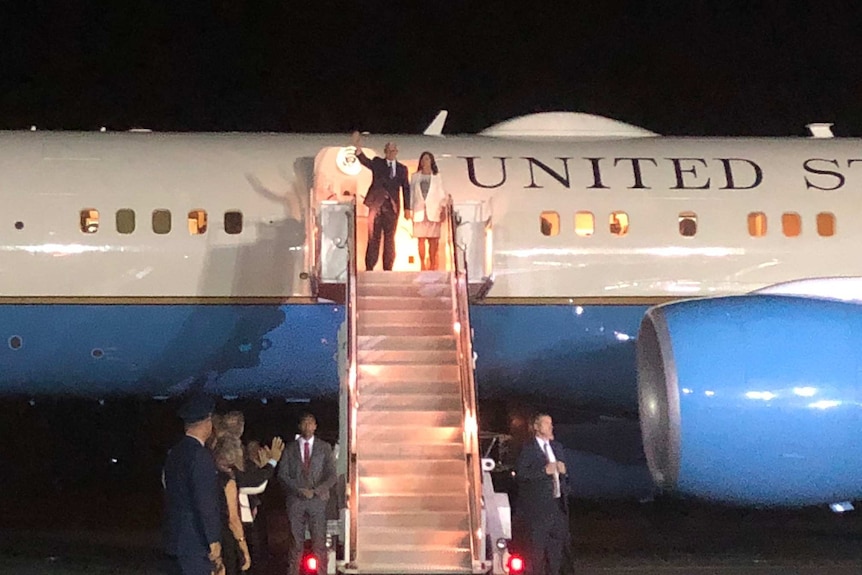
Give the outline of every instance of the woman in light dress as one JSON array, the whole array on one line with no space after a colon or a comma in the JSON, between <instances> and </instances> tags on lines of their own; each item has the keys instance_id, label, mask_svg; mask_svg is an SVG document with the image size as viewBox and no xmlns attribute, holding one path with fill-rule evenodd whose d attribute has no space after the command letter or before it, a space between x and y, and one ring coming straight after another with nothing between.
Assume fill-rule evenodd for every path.
<instances>
[{"instance_id":1,"label":"woman in light dress","mask_svg":"<svg viewBox=\"0 0 862 575\"><path fill-rule=\"evenodd\" d=\"M431 152L423 151L419 159L419 170L413 174L411 181L411 204L413 228L413 235L418 241L419 256L422 270L438 270L438 263L439 241L441 234L441 224L445 216L447 198L434 156Z\"/></svg>"}]
</instances>

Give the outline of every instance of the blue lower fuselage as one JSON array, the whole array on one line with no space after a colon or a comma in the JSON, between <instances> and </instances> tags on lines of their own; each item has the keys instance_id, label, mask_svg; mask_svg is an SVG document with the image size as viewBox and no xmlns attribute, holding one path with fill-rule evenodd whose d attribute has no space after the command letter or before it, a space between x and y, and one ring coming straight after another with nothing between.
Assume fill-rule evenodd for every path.
<instances>
[{"instance_id":1,"label":"blue lower fuselage","mask_svg":"<svg viewBox=\"0 0 862 575\"><path fill-rule=\"evenodd\" d=\"M0 306L0 396L106 397L121 396L157 397L174 396L196 386L221 396L293 400L334 400L338 394L338 330L344 319L344 306L329 304L255 305L199 305L38 304ZM574 493L586 497L644 496L652 489L641 448L638 424L631 416L637 411L635 337L646 306L504 305L486 304L471 306L482 428L517 435L525 432L530 413L539 410L553 414L558 438L571 450L570 457L580 471ZM624 415L607 419L603 414Z\"/></svg>"},{"instance_id":2,"label":"blue lower fuselage","mask_svg":"<svg viewBox=\"0 0 862 575\"><path fill-rule=\"evenodd\" d=\"M174 395L199 384L215 394L290 399L313 399L338 395L337 332L344 319L344 306L329 304L259 305L199 305L36 304L1 306L0 394L61 396ZM634 340L646 306L505 305L485 304L471 307L480 399L530 398L634 412L636 408L636 381Z\"/></svg>"}]
</instances>

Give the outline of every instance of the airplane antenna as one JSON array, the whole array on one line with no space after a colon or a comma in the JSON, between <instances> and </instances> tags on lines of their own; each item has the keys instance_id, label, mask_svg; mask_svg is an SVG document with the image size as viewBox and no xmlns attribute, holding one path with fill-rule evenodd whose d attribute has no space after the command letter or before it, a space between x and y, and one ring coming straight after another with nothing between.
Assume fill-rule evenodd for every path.
<instances>
[{"instance_id":1,"label":"airplane antenna","mask_svg":"<svg viewBox=\"0 0 862 575\"><path fill-rule=\"evenodd\" d=\"M831 129L833 125L832 123L811 123L806 125L806 126L810 133L812 138L833 138L834 135Z\"/></svg>"},{"instance_id":2,"label":"airplane antenna","mask_svg":"<svg viewBox=\"0 0 862 575\"><path fill-rule=\"evenodd\" d=\"M428 126L423 133L424 135L437 136L442 136L442 130L448 115L448 110L441 110L434 119Z\"/></svg>"}]
</instances>

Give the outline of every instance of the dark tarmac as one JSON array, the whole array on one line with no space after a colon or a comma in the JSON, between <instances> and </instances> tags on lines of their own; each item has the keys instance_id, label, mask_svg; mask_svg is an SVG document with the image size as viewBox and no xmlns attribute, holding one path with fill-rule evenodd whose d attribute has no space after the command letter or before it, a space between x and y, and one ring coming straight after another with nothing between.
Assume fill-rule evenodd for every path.
<instances>
[{"instance_id":1,"label":"dark tarmac","mask_svg":"<svg viewBox=\"0 0 862 575\"><path fill-rule=\"evenodd\" d=\"M576 503L573 524L575 558L572 573L613 575L634 574L654 575L691 573L695 575L840 574L859 573L862 562L862 514L835 515L824 509L780 510L741 510L696 503L660 500L652 503ZM107 521L100 527L91 524L52 530L27 526L0 529L0 572L24 575L103 575L112 574L148 575L162 573L158 526L119 529ZM274 575L283 573L283 566L276 558L268 572ZM139 515L138 520L148 524L155 517L150 510Z\"/></svg>"},{"instance_id":2,"label":"dark tarmac","mask_svg":"<svg viewBox=\"0 0 862 575\"><path fill-rule=\"evenodd\" d=\"M159 532L162 513L161 469L165 453L182 431L172 405L152 402L115 402L102 407L79 401L40 402L34 407L25 401L0 402L0 462L4 470L0 477L0 574L31 575L149 575L163 572ZM623 574L829 574L862 573L862 512L835 515L824 507L792 510L745 510L661 497L651 502L578 500L572 506L573 574ZM247 412L246 436L268 441L274 434L287 435L295 426L298 411L309 408L320 415L335 412L326 406L278 406L247 402L226 404L221 411L237 407ZM583 441L595 449L604 437L626 437L626 429L595 428ZM264 512L276 514L284 501L275 484L264 495ZM259 575L284 575L277 556L268 572ZM593 493L614 492L613 485L596 485ZM584 424L569 431L591 431ZM631 424L610 422L617 427Z\"/></svg>"}]
</instances>

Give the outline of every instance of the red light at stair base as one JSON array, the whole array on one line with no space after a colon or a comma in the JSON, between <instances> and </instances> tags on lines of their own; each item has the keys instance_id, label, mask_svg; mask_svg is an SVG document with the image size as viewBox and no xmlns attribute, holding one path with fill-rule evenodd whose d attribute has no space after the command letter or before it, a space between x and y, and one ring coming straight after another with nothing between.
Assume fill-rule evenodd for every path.
<instances>
[{"instance_id":1,"label":"red light at stair base","mask_svg":"<svg viewBox=\"0 0 862 575\"><path fill-rule=\"evenodd\" d=\"M524 572L525 564L523 558L517 555L510 555L508 562L508 570L510 575L520 575Z\"/></svg>"},{"instance_id":2,"label":"red light at stair base","mask_svg":"<svg viewBox=\"0 0 862 575\"><path fill-rule=\"evenodd\" d=\"M318 562L317 558L313 555L306 555L303 561L304 572L307 574L316 574L318 569Z\"/></svg>"}]
</instances>

